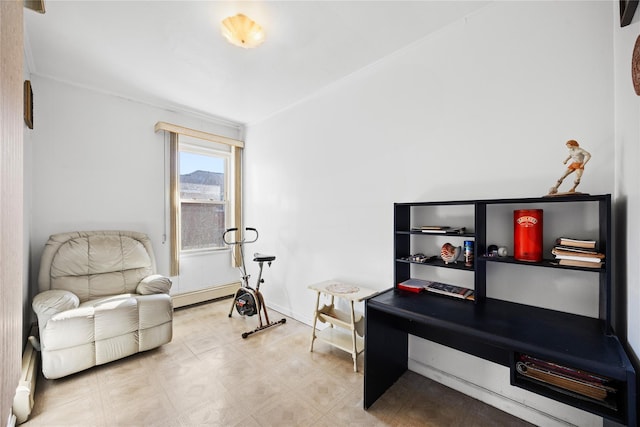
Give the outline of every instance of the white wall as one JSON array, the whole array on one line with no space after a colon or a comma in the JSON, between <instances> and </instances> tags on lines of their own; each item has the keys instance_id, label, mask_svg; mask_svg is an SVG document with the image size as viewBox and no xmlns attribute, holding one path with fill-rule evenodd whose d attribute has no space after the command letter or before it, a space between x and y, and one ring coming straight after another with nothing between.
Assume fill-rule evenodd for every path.
<instances>
[{"instance_id":1,"label":"white wall","mask_svg":"<svg viewBox=\"0 0 640 427\"><path fill-rule=\"evenodd\" d=\"M329 87L279 115L248 127L246 139L246 223L261 230L259 249L278 255L263 287L267 303L302 320L310 321L315 298L306 285L329 278L335 278L382 290L393 286L393 202L409 201L543 196L564 170L565 142L574 138L593 154L578 190L594 194L614 192L613 50L612 26L615 2L498 2ZM537 423L551 425L565 421L584 426L602 424L599 418L509 386L507 370L415 338L411 343L412 369L437 378L452 377L450 385L460 388L469 383L478 398ZM462 357L486 376L458 370L455 361ZM523 405L531 402L549 417ZM579 310L592 311L593 300Z\"/></svg>"},{"instance_id":2,"label":"white wall","mask_svg":"<svg viewBox=\"0 0 640 427\"><path fill-rule=\"evenodd\" d=\"M615 49L615 114L616 120L615 157L616 185L615 192L617 205L616 222L617 251L626 262L620 264L617 273L617 283L622 287L626 286L626 302L622 308L622 316L627 318L627 338L638 359L640 355L640 265L637 261L640 257L640 223L637 219L640 215L640 170L638 166L640 159L640 99L634 90L631 75L631 61L635 43L640 33L640 9L631 24L621 29L615 16L616 29L614 33Z\"/></svg>"},{"instance_id":3,"label":"white wall","mask_svg":"<svg viewBox=\"0 0 640 427\"><path fill-rule=\"evenodd\" d=\"M240 140L242 128L237 125L177 112L70 85L39 76L32 76L34 96L34 128L30 136L32 188L31 219L31 290L35 291L40 255L49 235L64 231L107 229L127 229L147 233L152 241L160 274L169 275L169 244L163 237L168 234L168 176L165 172L168 161L168 134L154 132L155 122L163 121ZM238 272L231 267L230 252L226 250L210 255L189 257L181 260L181 276L173 278L172 295L210 286L238 281Z\"/></svg>"}]
</instances>

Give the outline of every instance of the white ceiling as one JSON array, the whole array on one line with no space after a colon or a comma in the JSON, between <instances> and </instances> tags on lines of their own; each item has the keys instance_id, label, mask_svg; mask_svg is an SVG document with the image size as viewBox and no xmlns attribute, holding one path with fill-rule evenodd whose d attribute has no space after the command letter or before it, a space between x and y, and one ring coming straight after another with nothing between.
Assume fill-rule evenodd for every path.
<instances>
[{"instance_id":1,"label":"white ceiling","mask_svg":"<svg viewBox=\"0 0 640 427\"><path fill-rule=\"evenodd\" d=\"M45 15L25 8L25 49L28 67L31 73L157 105L225 119L244 124L258 122L288 107L339 80L486 5L486 1L180 1L77 1L45 0ZM241 12L263 25L267 40L257 49L244 49L231 45L221 37L220 23L224 18Z\"/></svg>"}]
</instances>

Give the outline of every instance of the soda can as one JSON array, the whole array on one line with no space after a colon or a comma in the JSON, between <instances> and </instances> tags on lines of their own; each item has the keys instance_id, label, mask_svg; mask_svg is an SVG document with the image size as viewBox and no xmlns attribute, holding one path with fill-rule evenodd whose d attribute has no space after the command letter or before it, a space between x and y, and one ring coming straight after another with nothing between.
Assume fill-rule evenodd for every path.
<instances>
[{"instance_id":1,"label":"soda can","mask_svg":"<svg viewBox=\"0 0 640 427\"><path fill-rule=\"evenodd\" d=\"M469 267L473 266L474 246L474 241L473 241L468 240L464 241L464 254L465 266Z\"/></svg>"}]
</instances>

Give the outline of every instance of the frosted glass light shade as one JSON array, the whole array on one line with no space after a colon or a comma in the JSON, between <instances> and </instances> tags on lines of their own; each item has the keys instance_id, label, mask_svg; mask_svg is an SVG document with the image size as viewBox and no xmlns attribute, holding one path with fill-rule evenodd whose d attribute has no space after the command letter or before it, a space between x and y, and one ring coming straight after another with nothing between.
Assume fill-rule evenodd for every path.
<instances>
[{"instance_id":1,"label":"frosted glass light shade","mask_svg":"<svg viewBox=\"0 0 640 427\"><path fill-rule=\"evenodd\" d=\"M222 21L222 34L232 44L245 48L252 48L258 46L264 41L265 35L261 26L243 14L238 14L234 16L228 17Z\"/></svg>"}]
</instances>

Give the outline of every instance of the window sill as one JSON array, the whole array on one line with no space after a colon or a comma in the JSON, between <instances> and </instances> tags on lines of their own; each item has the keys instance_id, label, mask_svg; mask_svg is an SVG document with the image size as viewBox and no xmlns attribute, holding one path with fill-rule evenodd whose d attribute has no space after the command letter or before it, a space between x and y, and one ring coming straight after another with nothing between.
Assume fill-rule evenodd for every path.
<instances>
[{"instance_id":1,"label":"window sill","mask_svg":"<svg viewBox=\"0 0 640 427\"><path fill-rule=\"evenodd\" d=\"M209 249L197 249L182 251L179 253L180 258L186 258L202 256L224 254L230 252L230 248L213 248Z\"/></svg>"}]
</instances>

